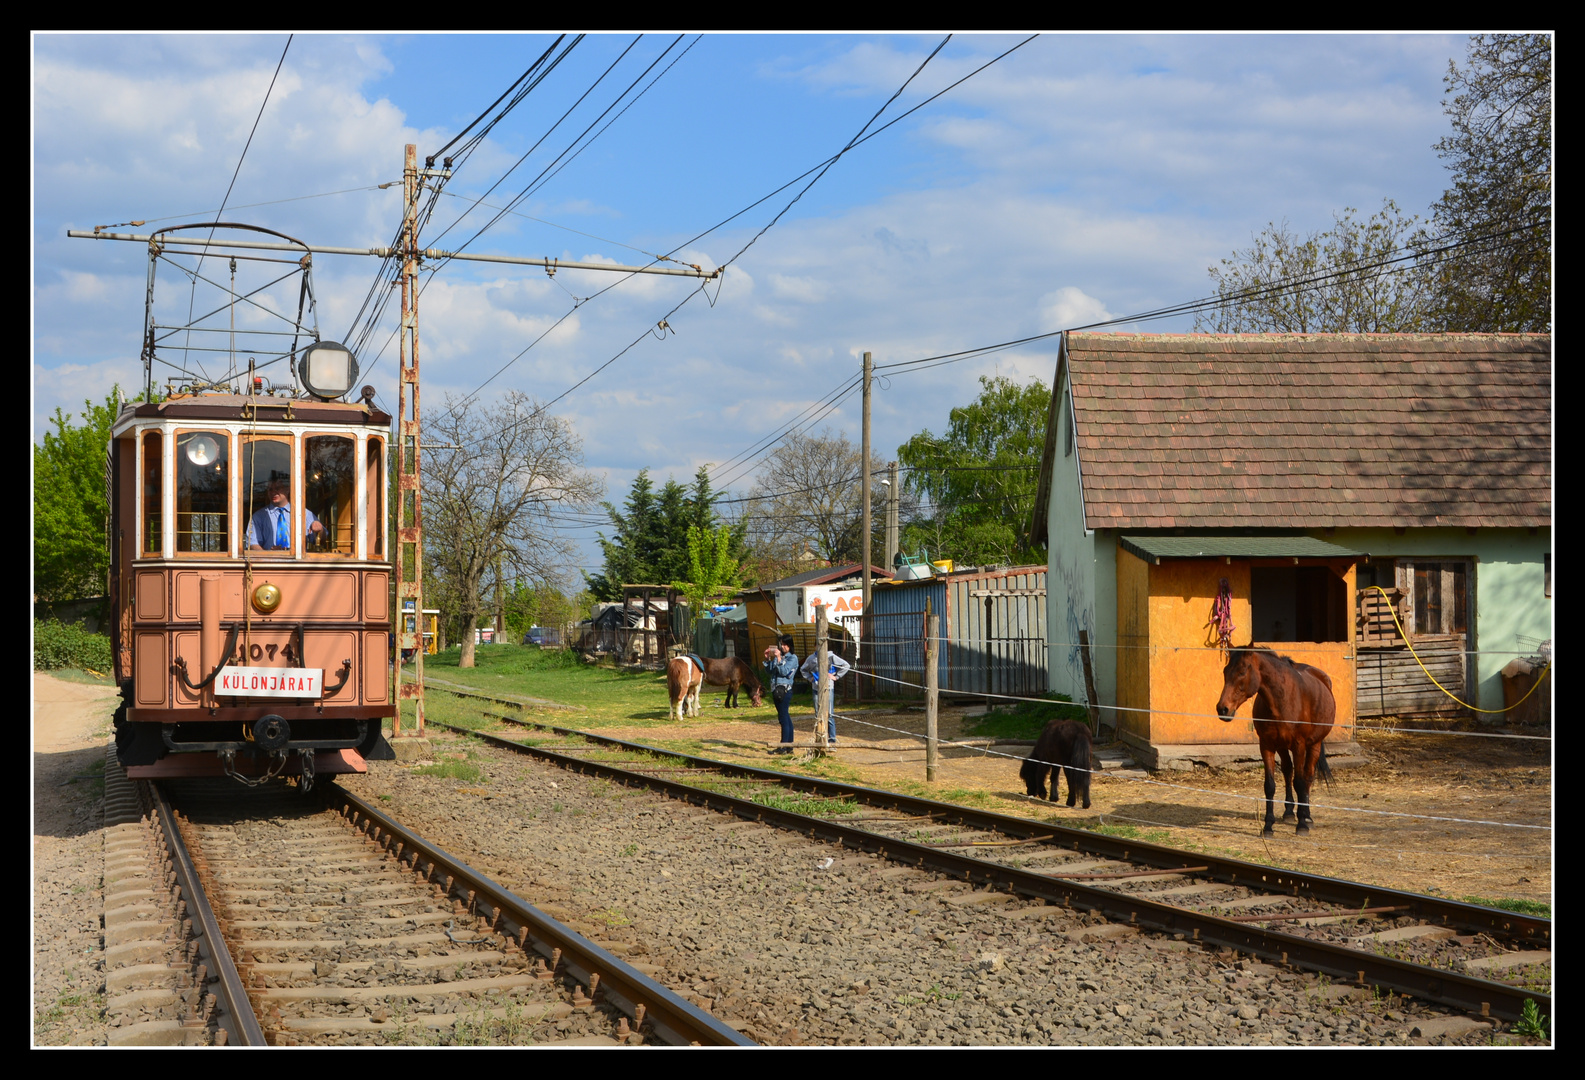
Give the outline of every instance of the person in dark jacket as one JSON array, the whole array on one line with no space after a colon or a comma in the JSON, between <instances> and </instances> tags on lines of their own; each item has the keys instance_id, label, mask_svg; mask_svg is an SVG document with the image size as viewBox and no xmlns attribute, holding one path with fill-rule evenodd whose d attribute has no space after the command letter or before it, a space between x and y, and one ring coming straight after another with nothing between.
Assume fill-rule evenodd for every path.
<instances>
[{"instance_id":1,"label":"person in dark jacket","mask_svg":"<svg viewBox=\"0 0 1585 1080\"><path fill-rule=\"evenodd\" d=\"M797 656L792 652L793 640L790 635L783 635L777 645L767 648L764 655L763 665L770 674L770 692L777 709L781 732L781 745L770 752L774 754L790 754L795 735L790 714L790 702L794 678L798 670Z\"/></svg>"}]
</instances>

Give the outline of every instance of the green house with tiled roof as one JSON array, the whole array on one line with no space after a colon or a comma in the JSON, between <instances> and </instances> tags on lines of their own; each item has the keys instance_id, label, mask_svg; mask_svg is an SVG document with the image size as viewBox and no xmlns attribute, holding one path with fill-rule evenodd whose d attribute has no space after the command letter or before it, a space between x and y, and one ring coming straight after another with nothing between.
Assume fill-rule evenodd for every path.
<instances>
[{"instance_id":1,"label":"green house with tiled roof","mask_svg":"<svg viewBox=\"0 0 1585 1080\"><path fill-rule=\"evenodd\" d=\"M1264 644L1333 675L1341 743L1359 716L1443 714L1503 708L1502 667L1551 638L1551 335L1147 335L1068 332L1060 345L1032 534L1049 549L1048 595L1051 689L1087 701L1086 656L1102 717L1153 766L1248 758L1255 740L1247 720L1226 725L1214 716L1225 642ZM1502 723L1501 712L1477 714Z\"/></svg>"}]
</instances>

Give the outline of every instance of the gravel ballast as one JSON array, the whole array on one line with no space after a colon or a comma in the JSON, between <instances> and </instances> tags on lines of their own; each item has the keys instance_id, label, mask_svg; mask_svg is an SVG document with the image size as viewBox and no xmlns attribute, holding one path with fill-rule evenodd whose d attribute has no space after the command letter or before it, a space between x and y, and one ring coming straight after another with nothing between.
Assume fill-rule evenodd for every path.
<instances>
[{"instance_id":1,"label":"gravel ballast","mask_svg":"<svg viewBox=\"0 0 1585 1080\"><path fill-rule=\"evenodd\" d=\"M1464 1023L1444 1010L1401 997L1377 998L1312 976L1159 936L884 861L483 746L438 738L437 754L466 752L484 776L471 782L423 775L397 763L374 763L368 775L341 781L405 824L763 1043L785 1045L1480 1045L1511 1039L1486 1022Z\"/></svg>"}]
</instances>

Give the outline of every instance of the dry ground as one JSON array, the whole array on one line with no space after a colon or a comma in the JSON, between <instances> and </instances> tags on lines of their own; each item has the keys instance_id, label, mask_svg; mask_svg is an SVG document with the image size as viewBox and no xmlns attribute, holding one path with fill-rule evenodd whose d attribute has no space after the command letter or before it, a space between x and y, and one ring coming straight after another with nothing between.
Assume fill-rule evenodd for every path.
<instances>
[{"instance_id":1,"label":"dry ground","mask_svg":"<svg viewBox=\"0 0 1585 1080\"><path fill-rule=\"evenodd\" d=\"M113 687L67 682L36 671L33 682L32 721L33 751L33 832L32 869L34 1043L42 1045L103 1042L103 979L100 968L103 850L101 834L102 773L117 693Z\"/></svg>"},{"instance_id":2,"label":"dry ground","mask_svg":"<svg viewBox=\"0 0 1585 1080\"><path fill-rule=\"evenodd\" d=\"M1550 902L1552 887L1551 743L1479 737L1460 733L1402 734L1361 730L1357 736L1369 762L1336 769L1332 785L1314 793L1316 827L1306 839L1280 823L1273 839L1259 836L1264 810L1260 769L1206 769L1150 775L1134 769L1114 770L1095 779L1090 812L1025 797L1016 756L1028 752L1023 746L943 750L937 790L984 793L977 805L1000 812L1066 824L1131 828L1146 840L1341 878L1454 897L1517 898ZM907 734L924 732L923 710L865 711L838 721L838 760L858 781L888 789L924 782L924 753L920 740ZM778 735L772 707L727 712L715 700L706 700L702 717L664 730L603 728L600 733L641 741L700 739L711 756L762 766L785 760L766 755ZM942 739L958 738L967 719L961 710L943 708L939 726ZM812 709L794 709L800 752L812 741ZM1427 727L1427 721L1401 721L1398 727Z\"/></svg>"}]
</instances>

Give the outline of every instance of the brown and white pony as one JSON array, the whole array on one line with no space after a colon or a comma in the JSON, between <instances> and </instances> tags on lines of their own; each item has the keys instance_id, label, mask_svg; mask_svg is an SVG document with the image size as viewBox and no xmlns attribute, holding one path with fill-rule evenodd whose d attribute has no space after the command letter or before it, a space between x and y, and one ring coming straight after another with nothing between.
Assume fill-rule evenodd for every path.
<instances>
[{"instance_id":1,"label":"brown and white pony","mask_svg":"<svg viewBox=\"0 0 1585 1080\"><path fill-rule=\"evenodd\" d=\"M737 657L703 660L703 670L687 656L672 658L667 667L667 679L671 705L671 719L680 720L687 716L697 717L700 713L698 699L704 683L727 687L726 708L738 708L738 694L740 686L747 684L752 705L758 708L762 699L762 686L756 674L747 662Z\"/></svg>"}]
</instances>

